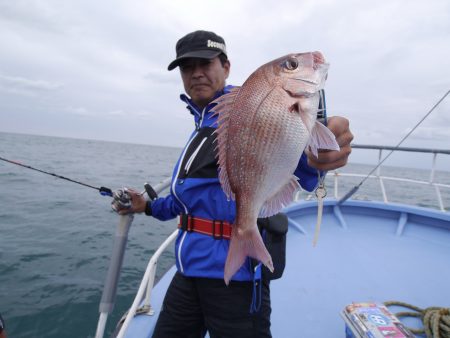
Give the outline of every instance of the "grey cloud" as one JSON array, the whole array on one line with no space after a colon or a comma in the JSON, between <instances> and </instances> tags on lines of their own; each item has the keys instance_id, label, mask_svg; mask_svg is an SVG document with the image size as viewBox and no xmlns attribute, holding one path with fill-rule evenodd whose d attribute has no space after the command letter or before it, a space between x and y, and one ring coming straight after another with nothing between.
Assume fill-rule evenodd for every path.
<instances>
[{"instance_id":1,"label":"grey cloud","mask_svg":"<svg viewBox=\"0 0 450 338\"><path fill-rule=\"evenodd\" d=\"M52 1L26 0L17 0L13 1L0 1L0 20L9 25L13 26L16 31L18 29L31 32L37 35L44 33L59 35L71 30L74 24L73 19L77 17L74 14L75 8L70 6L69 2L52 3Z\"/></svg>"},{"instance_id":2,"label":"grey cloud","mask_svg":"<svg viewBox=\"0 0 450 338\"><path fill-rule=\"evenodd\" d=\"M287 0L282 4L255 0L210 4L201 0L194 7L190 2L138 1L117 2L78 0L0 0L0 43L3 47L0 56L0 108L12 114L0 114L0 126L16 130L25 126L20 119L29 119L40 123L30 123L23 132L33 132L32 128L51 134L55 125L60 136L66 134L99 137L120 141L133 137L133 141L182 146L192 126L191 117L177 97L183 89L178 72L167 72L167 65L174 57L174 46L179 37L190 31L202 28L216 31L226 39L232 67L229 83L239 85L261 64L287 53L296 51L321 50L331 64L326 90L329 115L344 115L350 119L356 142L375 143L381 141L393 144L418 121L447 88L450 75L450 3L446 0L437 0L427 3L420 0L410 0L406 8L402 0L373 2L314 0L297 1ZM443 105L423 125L423 137L445 137L445 128L450 129L448 107ZM85 130L85 126L104 123L108 125L108 132L97 134L94 127ZM276 25L266 24L272 20Z\"/></svg>"},{"instance_id":3,"label":"grey cloud","mask_svg":"<svg viewBox=\"0 0 450 338\"><path fill-rule=\"evenodd\" d=\"M154 70L150 70L144 75L144 79L145 79L157 84L166 84L177 85L180 81L180 77L177 71L168 72L167 69L152 69Z\"/></svg>"},{"instance_id":4,"label":"grey cloud","mask_svg":"<svg viewBox=\"0 0 450 338\"><path fill-rule=\"evenodd\" d=\"M0 88L4 91L21 94L27 95L31 95L36 94L43 91L52 91L57 90L63 87L62 84L52 82L43 80L39 80L26 78L2 75L0 73Z\"/></svg>"}]
</instances>

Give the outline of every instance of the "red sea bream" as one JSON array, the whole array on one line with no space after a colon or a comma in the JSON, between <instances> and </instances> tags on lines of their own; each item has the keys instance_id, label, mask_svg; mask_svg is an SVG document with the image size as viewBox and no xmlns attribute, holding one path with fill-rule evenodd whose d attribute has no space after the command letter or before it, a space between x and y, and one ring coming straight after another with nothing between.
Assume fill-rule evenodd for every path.
<instances>
[{"instance_id":1,"label":"red sea bream","mask_svg":"<svg viewBox=\"0 0 450 338\"><path fill-rule=\"evenodd\" d=\"M247 256L257 259L273 272L272 260L263 242L256 224L257 217L267 217L275 214L291 202L299 186L297 179L293 174L303 151L307 146L316 157L318 148L335 150L340 149L331 131L316 120L319 103L319 92L324 86L327 75L328 66L320 52L292 54L279 58L260 67L248 78L242 86L234 88L232 92L218 99L215 111L219 116L217 132L219 177L223 189L227 196L236 201L236 216L224 272L224 279L227 284L244 262Z\"/></svg>"}]
</instances>

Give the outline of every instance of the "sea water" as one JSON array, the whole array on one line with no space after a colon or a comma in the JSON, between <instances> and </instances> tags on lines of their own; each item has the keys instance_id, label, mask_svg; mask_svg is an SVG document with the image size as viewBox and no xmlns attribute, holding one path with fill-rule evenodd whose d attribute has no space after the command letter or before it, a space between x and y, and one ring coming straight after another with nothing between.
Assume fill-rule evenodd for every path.
<instances>
[{"instance_id":1,"label":"sea water","mask_svg":"<svg viewBox=\"0 0 450 338\"><path fill-rule=\"evenodd\" d=\"M96 190L8 163L0 160L0 311L6 322L8 336L16 338L25 337L68 338L93 337L97 326L98 308L109 263L118 217L110 208L111 198L102 196ZM97 187L105 186L113 190L127 186L141 191L145 182L154 185L171 176L172 169L180 153L180 149L154 146L16 134L0 133L0 157L9 159ZM176 221L161 222L144 215L136 215L131 227L113 314L109 317L105 337L114 331L115 325L125 311L130 307L149 259L166 237L176 229ZM418 203L425 206L437 206L434 189L426 185L421 191L420 201L404 184L387 184L386 189L391 200ZM427 181L429 173L422 170L399 168L389 168L389 174L395 176L407 176ZM377 181L368 181L358 192L356 197L381 199ZM174 263L173 246L160 258L157 279ZM350 164L347 171L364 174L370 172L371 166ZM354 178L339 186L340 195L359 182L362 178ZM436 172L436 178L443 182L450 182L450 172ZM329 196L333 196L333 176L329 174L326 182L329 192ZM446 206L450 207L450 198L448 190L441 192Z\"/></svg>"}]
</instances>

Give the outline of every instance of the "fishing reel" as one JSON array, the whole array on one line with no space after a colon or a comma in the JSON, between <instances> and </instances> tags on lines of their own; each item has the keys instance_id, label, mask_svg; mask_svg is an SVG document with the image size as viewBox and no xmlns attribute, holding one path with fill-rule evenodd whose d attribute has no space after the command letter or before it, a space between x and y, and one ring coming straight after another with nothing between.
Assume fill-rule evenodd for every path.
<instances>
[{"instance_id":1,"label":"fishing reel","mask_svg":"<svg viewBox=\"0 0 450 338\"><path fill-rule=\"evenodd\" d=\"M127 188L126 187L117 190L112 194L113 200L110 205L114 211L118 212L125 209L130 209L132 205L131 196ZM142 195L146 193L152 201L158 197L157 193L149 183L145 183L144 186L145 190L139 194Z\"/></svg>"},{"instance_id":2,"label":"fishing reel","mask_svg":"<svg viewBox=\"0 0 450 338\"><path fill-rule=\"evenodd\" d=\"M111 208L116 212L118 212L124 209L130 209L132 205L131 202L131 196L128 191L128 190L125 186L124 188L116 190L113 194L113 200L111 203Z\"/></svg>"}]
</instances>

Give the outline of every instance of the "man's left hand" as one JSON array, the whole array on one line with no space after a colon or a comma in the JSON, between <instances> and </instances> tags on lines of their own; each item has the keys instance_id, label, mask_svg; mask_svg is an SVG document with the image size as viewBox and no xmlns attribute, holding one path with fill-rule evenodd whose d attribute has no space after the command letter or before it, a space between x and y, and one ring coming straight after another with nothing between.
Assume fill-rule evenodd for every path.
<instances>
[{"instance_id":1,"label":"man's left hand","mask_svg":"<svg viewBox=\"0 0 450 338\"><path fill-rule=\"evenodd\" d=\"M328 117L327 126L335 136L337 142L340 147L340 151L319 150L318 157L315 157L310 151L306 150L305 151L308 158L308 165L322 171L326 171L336 169L342 167L347 164L348 158L351 152L351 148L350 144L353 139L353 135L350 130L348 119L338 116Z\"/></svg>"}]
</instances>

